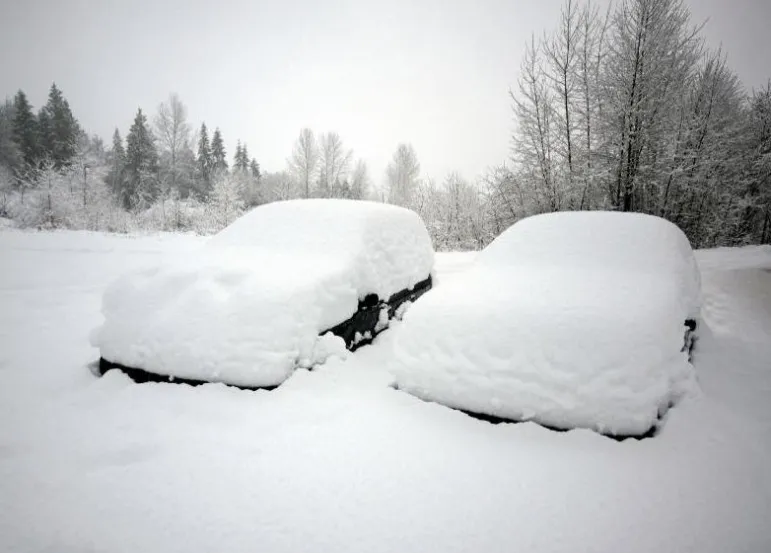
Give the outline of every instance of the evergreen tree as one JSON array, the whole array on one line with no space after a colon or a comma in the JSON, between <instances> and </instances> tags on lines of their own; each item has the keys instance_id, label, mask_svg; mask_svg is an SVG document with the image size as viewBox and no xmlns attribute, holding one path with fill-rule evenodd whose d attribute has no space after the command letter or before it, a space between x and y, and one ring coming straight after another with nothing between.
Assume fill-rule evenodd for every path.
<instances>
[{"instance_id":1,"label":"evergreen tree","mask_svg":"<svg viewBox=\"0 0 771 553\"><path fill-rule=\"evenodd\" d=\"M199 189L201 193L204 197L208 197L211 190L211 172L213 165L211 149L209 141L207 128L204 122L202 123L200 133L198 145L197 162L199 180L200 184Z\"/></svg>"},{"instance_id":2,"label":"evergreen tree","mask_svg":"<svg viewBox=\"0 0 771 553\"><path fill-rule=\"evenodd\" d=\"M4 167L8 170L6 175L11 175L20 168L21 161L21 154L14 140L13 125L14 114L13 103L7 99L4 104L0 106L0 166Z\"/></svg>"},{"instance_id":3,"label":"evergreen tree","mask_svg":"<svg viewBox=\"0 0 771 553\"><path fill-rule=\"evenodd\" d=\"M234 170L245 172L249 170L250 163L246 144L241 144L239 140L236 148L236 152L234 156Z\"/></svg>"},{"instance_id":4,"label":"evergreen tree","mask_svg":"<svg viewBox=\"0 0 771 553\"><path fill-rule=\"evenodd\" d=\"M121 204L127 205L127 197L124 196L124 183L123 179L126 160L126 153L124 149L122 139L118 129L116 128L113 135L112 142L112 149L110 155L110 168L106 179L109 187L115 196L121 200Z\"/></svg>"},{"instance_id":5,"label":"evergreen tree","mask_svg":"<svg viewBox=\"0 0 771 553\"><path fill-rule=\"evenodd\" d=\"M125 191L123 195L124 205L128 208L135 208L153 200L157 196L158 188L157 178L158 168L158 156L153 136L147 125L147 120L140 107L127 137L125 176Z\"/></svg>"},{"instance_id":6,"label":"evergreen tree","mask_svg":"<svg viewBox=\"0 0 771 553\"><path fill-rule=\"evenodd\" d=\"M211 155L213 171L218 174L226 172L228 169L228 164L226 158L226 153L224 143L219 128L216 128L211 141Z\"/></svg>"},{"instance_id":7,"label":"evergreen tree","mask_svg":"<svg viewBox=\"0 0 771 553\"><path fill-rule=\"evenodd\" d=\"M242 157L242 147L240 141L238 139L234 155L233 163L233 167L234 171L238 169L239 167L240 161Z\"/></svg>"},{"instance_id":8,"label":"evergreen tree","mask_svg":"<svg viewBox=\"0 0 771 553\"><path fill-rule=\"evenodd\" d=\"M247 147L245 143L242 146L241 157L239 165L239 169L244 172L247 172L249 168L249 157Z\"/></svg>"},{"instance_id":9,"label":"evergreen tree","mask_svg":"<svg viewBox=\"0 0 771 553\"><path fill-rule=\"evenodd\" d=\"M51 154L53 150L51 122L48 112L44 105L38 112L36 133L37 149L39 160L41 164L51 159Z\"/></svg>"},{"instance_id":10,"label":"evergreen tree","mask_svg":"<svg viewBox=\"0 0 771 553\"><path fill-rule=\"evenodd\" d=\"M51 87L47 104L41 109L39 117L39 143L41 147L41 156L50 159L57 169L70 165L77 149L78 140L82 132L78 123L74 117L67 101L54 82Z\"/></svg>"},{"instance_id":11,"label":"evergreen tree","mask_svg":"<svg viewBox=\"0 0 771 553\"><path fill-rule=\"evenodd\" d=\"M260 168L259 164L254 157L251 161L250 166L250 170L253 178L257 179L258 181L261 177Z\"/></svg>"},{"instance_id":12,"label":"evergreen tree","mask_svg":"<svg viewBox=\"0 0 771 553\"><path fill-rule=\"evenodd\" d=\"M30 105L24 92L19 90L14 99L13 137L16 144L20 152L25 169L32 169L38 160L37 137L37 122Z\"/></svg>"}]
</instances>

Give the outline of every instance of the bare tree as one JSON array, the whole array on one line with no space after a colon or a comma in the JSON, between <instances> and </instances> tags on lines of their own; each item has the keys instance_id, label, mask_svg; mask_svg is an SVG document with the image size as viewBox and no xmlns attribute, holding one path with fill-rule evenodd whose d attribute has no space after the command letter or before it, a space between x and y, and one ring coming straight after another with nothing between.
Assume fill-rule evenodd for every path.
<instances>
[{"instance_id":1,"label":"bare tree","mask_svg":"<svg viewBox=\"0 0 771 553\"><path fill-rule=\"evenodd\" d=\"M589 1L581 13L580 19L581 33L579 44L579 58L577 72L579 84L577 115L584 136L583 169L583 184L578 205L579 209L592 209L595 188L595 181L597 177L596 165L594 161L598 133L594 127L602 109L601 71L606 50L608 23L610 19L612 3L608 4L606 15L601 16L598 9Z\"/></svg>"},{"instance_id":2,"label":"bare tree","mask_svg":"<svg viewBox=\"0 0 771 553\"><path fill-rule=\"evenodd\" d=\"M366 162L360 158L356 164L351 177L351 197L354 199L366 199L369 194L371 183Z\"/></svg>"},{"instance_id":3,"label":"bare tree","mask_svg":"<svg viewBox=\"0 0 771 553\"><path fill-rule=\"evenodd\" d=\"M266 201L278 201L294 199L302 196L303 191L299 189L299 184L296 179L286 172L278 173L266 173L262 176L261 185L263 192Z\"/></svg>"},{"instance_id":4,"label":"bare tree","mask_svg":"<svg viewBox=\"0 0 771 553\"><path fill-rule=\"evenodd\" d=\"M338 133L334 132L329 132L325 134L322 134L319 140L320 152L319 187L319 195L323 197L328 197L332 188L339 184L346 178L351 159L353 154L351 150L346 150Z\"/></svg>"},{"instance_id":5,"label":"bare tree","mask_svg":"<svg viewBox=\"0 0 771 553\"><path fill-rule=\"evenodd\" d=\"M161 177L165 184L165 188L179 189L179 181L183 172L183 161L187 161L188 156L182 154L191 148L191 129L187 119L187 110L176 93L172 93L166 102L160 103L154 122L162 155L163 168Z\"/></svg>"},{"instance_id":6,"label":"bare tree","mask_svg":"<svg viewBox=\"0 0 771 553\"><path fill-rule=\"evenodd\" d=\"M409 207L411 207L420 172L420 164L414 149L411 145L402 143L398 146L396 151L393 156L392 160L387 167L386 173L388 180L388 202L394 204Z\"/></svg>"},{"instance_id":7,"label":"bare tree","mask_svg":"<svg viewBox=\"0 0 771 553\"><path fill-rule=\"evenodd\" d=\"M288 162L289 170L303 187L304 197L309 199L310 195L310 185L316 173L319 161L319 153L313 131L308 128L303 128L295 143L292 155Z\"/></svg>"},{"instance_id":8,"label":"bare tree","mask_svg":"<svg viewBox=\"0 0 771 553\"><path fill-rule=\"evenodd\" d=\"M562 195L558 182L554 175L553 143L554 137L553 115L554 111L553 98L545 82L541 61L541 49L532 36L531 42L526 48L521 68L518 95L510 90L510 95L513 101L516 120L518 126L512 141L512 160L519 168L519 178L527 182L537 204L536 211L555 211L561 209Z\"/></svg>"},{"instance_id":9,"label":"bare tree","mask_svg":"<svg viewBox=\"0 0 771 553\"><path fill-rule=\"evenodd\" d=\"M561 14L561 20L557 31L551 38L544 41L543 49L547 64L546 74L558 98L559 108L554 111L559 130L559 138L556 142L560 147L560 155L564 157L566 162L566 188L568 192L572 191L574 176L574 151L573 138L575 122L571 116L574 110L577 69L580 58L579 46L582 30L581 19L583 15L576 10L572 0L567 0Z\"/></svg>"},{"instance_id":10,"label":"bare tree","mask_svg":"<svg viewBox=\"0 0 771 553\"><path fill-rule=\"evenodd\" d=\"M605 86L614 91L606 114L608 128L615 128L615 146L617 150L614 187L610 189L612 205L625 211L636 209L635 198L639 181L652 180L661 161L661 138L671 130L667 128L676 118L671 114L693 75L693 70L700 54L701 42L698 38L698 29L690 26L689 13L682 0L625 0L614 15L612 44L605 70ZM638 201L645 202L645 198L638 195Z\"/></svg>"}]
</instances>

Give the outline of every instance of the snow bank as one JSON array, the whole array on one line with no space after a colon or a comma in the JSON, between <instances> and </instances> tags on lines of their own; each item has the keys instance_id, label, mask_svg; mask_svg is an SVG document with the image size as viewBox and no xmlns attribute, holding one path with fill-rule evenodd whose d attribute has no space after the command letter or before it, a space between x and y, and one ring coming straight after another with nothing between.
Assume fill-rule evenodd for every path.
<instances>
[{"instance_id":1,"label":"snow bank","mask_svg":"<svg viewBox=\"0 0 771 553\"><path fill-rule=\"evenodd\" d=\"M518 420L531 420L561 428L586 427L613 434L636 435L649 431L661 413L687 389L692 380L692 367L682 349L685 319L699 312L699 274L687 239L670 223L653 217L611 213L562 213L529 218L517 223L479 254L477 262L469 271L427 294L406 315L394 338L395 359L392 368L400 388L422 398L474 412Z\"/></svg>"},{"instance_id":2,"label":"snow bank","mask_svg":"<svg viewBox=\"0 0 771 553\"><path fill-rule=\"evenodd\" d=\"M124 276L106 291L103 304L104 324L92 334L92 342L109 361L165 375L246 386L272 386L284 381L295 368L314 365L319 351L328 352L329 344L318 346L319 333L349 318L357 309L359 299L373 292L383 299L428 277L433 267L433 252L428 235L419 217L409 210L375 203L334 200L305 200L269 204L256 208L211 239L199 255Z\"/></svg>"}]
</instances>

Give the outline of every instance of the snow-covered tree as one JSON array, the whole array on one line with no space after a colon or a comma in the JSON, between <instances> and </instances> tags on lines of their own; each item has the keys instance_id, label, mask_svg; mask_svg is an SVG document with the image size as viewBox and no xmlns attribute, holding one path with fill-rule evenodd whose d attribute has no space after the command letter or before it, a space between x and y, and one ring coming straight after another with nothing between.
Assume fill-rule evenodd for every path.
<instances>
[{"instance_id":1,"label":"snow-covered tree","mask_svg":"<svg viewBox=\"0 0 771 553\"><path fill-rule=\"evenodd\" d=\"M420 164L414 149L411 144L399 144L395 153L391 161L388 165L386 171L388 186L388 201L393 204L408 207L412 205L420 173Z\"/></svg>"},{"instance_id":2,"label":"snow-covered tree","mask_svg":"<svg viewBox=\"0 0 771 553\"><path fill-rule=\"evenodd\" d=\"M367 199L370 193L371 183L366 162L360 158L356 164L351 176L351 180L350 185L351 193L350 197L353 199Z\"/></svg>"},{"instance_id":3,"label":"snow-covered tree","mask_svg":"<svg viewBox=\"0 0 771 553\"><path fill-rule=\"evenodd\" d=\"M154 121L155 134L158 138L159 160L159 172L161 183L161 187L168 195L172 189L186 197L192 185L194 170L194 162L192 153L191 128L187 118L187 109L177 94L171 94L167 100L159 105Z\"/></svg>"},{"instance_id":4,"label":"snow-covered tree","mask_svg":"<svg viewBox=\"0 0 771 553\"><path fill-rule=\"evenodd\" d=\"M554 148L553 143L555 139L553 94L542 68L541 47L533 37L525 50L521 67L517 94L510 90L517 126L512 141L512 162L518 169L518 178L527 183L528 199L522 198L532 212L555 211L562 208L564 193L560 180L556 177Z\"/></svg>"},{"instance_id":5,"label":"snow-covered tree","mask_svg":"<svg viewBox=\"0 0 771 553\"><path fill-rule=\"evenodd\" d=\"M147 124L147 120L140 107L127 137L125 173L125 182L123 198L124 206L128 209L133 209L148 205L156 198L159 192L158 167L158 156L153 135Z\"/></svg>"},{"instance_id":6,"label":"snow-covered tree","mask_svg":"<svg viewBox=\"0 0 771 553\"><path fill-rule=\"evenodd\" d=\"M216 128L212 138L211 145L212 167L213 172L217 175L227 172L228 168L228 164L226 158L226 151L220 129Z\"/></svg>"},{"instance_id":7,"label":"snow-covered tree","mask_svg":"<svg viewBox=\"0 0 771 553\"><path fill-rule=\"evenodd\" d=\"M21 168L22 160L21 152L14 139L14 111L13 104L10 100L6 100L3 104L0 104L0 166L4 170L3 174L7 176L11 176Z\"/></svg>"},{"instance_id":8,"label":"snow-covered tree","mask_svg":"<svg viewBox=\"0 0 771 553\"><path fill-rule=\"evenodd\" d=\"M237 143L236 150L234 155L233 168L234 171L244 173L250 170L250 162L247 145L243 144L239 140Z\"/></svg>"},{"instance_id":9,"label":"snow-covered tree","mask_svg":"<svg viewBox=\"0 0 771 553\"><path fill-rule=\"evenodd\" d=\"M126 161L126 156L119 130L116 128L113 134L112 141L112 147L108 155L109 171L106 177L108 185L114 196L119 199L120 203L124 205L128 202L124 197L124 173Z\"/></svg>"},{"instance_id":10,"label":"snow-covered tree","mask_svg":"<svg viewBox=\"0 0 771 553\"><path fill-rule=\"evenodd\" d=\"M211 174L213 166L213 161L206 123L202 123L199 133L196 163L197 169L198 186L197 187L199 195L205 198L209 196L212 187Z\"/></svg>"},{"instance_id":11,"label":"snow-covered tree","mask_svg":"<svg viewBox=\"0 0 771 553\"><path fill-rule=\"evenodd\" d=\"M218 230L227 226L243 213L245 205L243 198L243 181L236 175L224 173L217 176L214 183L211 199L208 205L208 211L210 215L210 224L213 231Z\"/></svg>"},{"instance_id":12,"label":"snow-covered tree","mask_svg":"<svg viewBox=\"0 0 771 553\"><path fill-rule=\"evenodd\" d=\"M604 72L604 86L614 93L609 95L603 114L605 127L609 132L607 148L614 156L610 186L610 202L613 207L624 211L644 209L648 200L646 183L661 178L664 143L676 122L677 107L694 74L701 46L697 30L690 24L690 15L682 0L624 0L614 14L611 25L612 40Z\"/></svg>"},{"instance_id":13,"label":"snow-covered tree","mask_svg":"<svg viewBox=\"0 0 771 553\"><path fill-rule=\"evenodd\" d=\"M47 104L41 110L39 115L38 144L41 158L52 160L57 169L68 166L72 161L78 147L78 142L82 131L70 108L69 104L55 83L50 88Z\"/></svg>"},{"instance_id":14,"label":"snow-covered tree","mask_svg":"<svg viewBox=\"0 0 771 553\"><path fill-rule=\"evenodd\" d=\"M308 198L311 192L311 184L316 174L319 161L319 154L318 149L313 131L305 127L301 132L295 143L293 150L292 155L288 161L289 171L301 185L303 197Z\"/></svg>"},{"instance_id":15,"label":"snow-covered tree","mask_svg":"<svg viewBox=\"0 0 771 553\"><path fill-rule=\"evenodd\" d=\"M32 107L27 99L26 94L20 89L14 97L13 110L13 137L16 145L21 155L23 164L22 171L27 171L33 168L36 164L39 158L37 121L32 111Z\"/></svg>"},{"instance_id":16,"label":"snow-covered tree","mask_svg":"<svg viewBox=\"0 0 771 553\"><path fill-rule=\"evenodd\" d=\"M260 165L255 158L252 158L249 166L251 175L253 178L259 181L261 177Z\"/></svg>"},{"instance_id":17,"label":"snow-covered tree","mask_svg":"<svg viewBox=\"0 0 771 553\"><path fill-rule=\"evenodd\" d=\"M347 178L347 174L352 156L352 151L345 148L339 134L335 132L329 132L321 135L319 140L320 162L317 195L321 197L342 196L346 197L348 193L343 190L348 188L347 184L343 185Z\"/></svg>"}]
</instances>

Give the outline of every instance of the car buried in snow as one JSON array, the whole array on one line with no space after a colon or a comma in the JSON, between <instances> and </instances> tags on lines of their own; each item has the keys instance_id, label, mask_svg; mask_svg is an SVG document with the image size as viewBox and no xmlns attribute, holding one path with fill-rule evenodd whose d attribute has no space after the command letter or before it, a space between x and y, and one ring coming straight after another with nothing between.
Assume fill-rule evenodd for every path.
<instances>
[{"instance_id":1,"label":"car buried in snow","mask_svg":"<svg viewBox=\"0 0 771 553\"><path fill-rule=\"evenodd\" d=\"M466 273L426 294L406 315L393 337L395 386L422 399L440 403L492 421L532 421L554 429L588 428L617 438L655 435L665 413L694 385L694 372L690 361L698 325L701 296L699 271L688 239L674 224L654 216L613 212L566 212L533 216L517 222L484 249Z\"/></svg>"},{"instance_id":2,"label":"car buried in snow","mask_svg":"<svg viewBox=\"0 0 771 553\"><path fill-rule=\"evenodd\" d=\"M200 253L123 276L106 290L103 300L104 323L92 333L91 343L100 349L99 373L119 368L137 381L172 381L190 383L218 382L245 388L270 388L279 385L298 368L309 368L324 362L330 355L340 355L368 343L417 298L431 288L434 253L425 225L415 212L396 206L364 201L311 199L270 203L253 209L207 241Z\"/></svg>"}]
</instances>

